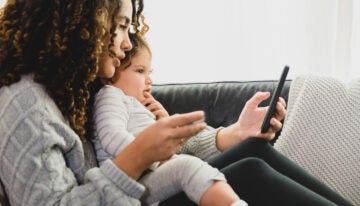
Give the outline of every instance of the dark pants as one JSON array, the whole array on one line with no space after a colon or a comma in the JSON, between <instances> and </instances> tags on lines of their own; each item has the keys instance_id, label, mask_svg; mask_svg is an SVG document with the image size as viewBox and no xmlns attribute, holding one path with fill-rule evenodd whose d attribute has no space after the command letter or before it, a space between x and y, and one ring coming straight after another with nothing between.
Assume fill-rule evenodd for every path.
<instances>
[{"instance_id":1,"label":"dark pants","mask_svg":"<svg viewBox=\"0 0 360 206\"><path fill-rule=\"evenodd\" d=\"M209 161L209 164L217 168L224 173L229 183L238 195L247 202L250 206L257 205L305 205L309 206L332 205L351 205L349 202L286 157L278 152L267 142L263 140L255 138L251 138L231 148ZM196 205L189 200L183 192L182 192L162 202L161 206L178 206Z\"/></svg>"}]
</instances>

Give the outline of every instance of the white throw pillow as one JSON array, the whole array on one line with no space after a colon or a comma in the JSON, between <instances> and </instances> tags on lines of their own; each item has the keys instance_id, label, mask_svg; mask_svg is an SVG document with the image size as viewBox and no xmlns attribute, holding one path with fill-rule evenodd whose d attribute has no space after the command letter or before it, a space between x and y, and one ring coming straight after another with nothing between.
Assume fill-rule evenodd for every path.
<instances>
[{"instance_id":1,"label":"white throw pillow","mask_svg":"<svg viewBox=\"0 0 360 206\"><path fill-rule=\"evenodd\" d=\"M356 205L360 205L360 79L347 84L334 78L327 77L311 76L300 76L293 80L290 89L287 113L281 135L273 147L297 163L347 199Z\"/></svg>"}]
</instances>

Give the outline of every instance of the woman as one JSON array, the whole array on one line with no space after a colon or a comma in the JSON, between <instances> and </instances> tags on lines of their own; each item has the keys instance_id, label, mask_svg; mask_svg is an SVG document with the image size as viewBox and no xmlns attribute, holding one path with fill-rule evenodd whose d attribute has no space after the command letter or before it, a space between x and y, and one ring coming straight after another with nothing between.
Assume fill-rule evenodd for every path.
<instances>
[{"instance_id":1,"label":"woman","mask_svg":"<svg viewBox=\"0 0 360 206\"><path fill-rule=\"evenodd\" d=\"M14 0L8 2L3 11L0 22L0 164L0 177L12 205L140 205L139 199L145 188L135 181L151 163L166 159L175 153L179 148L181 139L187 139L205 127L204 123L189 124L204 117L203 112L197 112L165 118L138 135L137 139L112 161L105 162L103 166L84 171L84 153L81 139L85 140L86 109L89 97L89 86L96 77L107 78L112 77L115 67L124 56L124 52L132 48L128 35L129 28L132 22L137 23L137 16L141 13L143 2L139 0L75 0L71 1L61 0L36 0L28 1Z\"/></svg>"},{"instance_id":2,"label":"woman","mask_svg":"<svg viewBox=\"0 0 360 206\"><path fill-rule=\"evenodd\" d=\"M95 78L110 78L125 56L124 52L130 50L132 46L128 38L129 25L133 22L136 27L142 8L142 0L76 0L72 1L62 0L39 0L27 1L13 0L5 7L0 22L0 155L0 176L10 200L11 205L88 205L140 205L139 199L144 192L144 187L135 181L151 163L167 159L179 149L181 143L205 128L205 123L191 123L205 118L203 112L197 112L164 118L146 129L113 160L105 162L101 167L85 170L84 152L81 140L85 141L86 108L90 107L90 87ZM271 139L275 131L281 128L284 109L272 120L273 129L266 134L254 133L255 129L249 129L251 125L257 126L266 109L262 109L258 112L257 105L263 99L267 98L269 94L258 94L252 99L236 125L217 131L204 132L184 147L184 151L202 147L191 147L202 138L203 146L209 139L214 149L199 151L203 155L209 155L208 150L214 156L224 150L231 151L230 147L251 136ZM273 194L268 186L263 190L250 190L251 183L262 183L263 169L255 165L264 165L261 161L249 158L243 166L237 163L224 173L228 176L229 183L239 192L241 198L248 199L238 191L240 187L261 199L267 199L266 192ZM245 168L254 168L258 172L248 177L240 175L239 171L249 171ZM279 192L275 198L268 198L275 202L282 203L277 198L283 194ZM331 203L324 198L318 198L325 203ZM249 204L257 203L249 197ZM250 179L249 183L241 181L245 178Z\"/></svg>"}]
</instances>

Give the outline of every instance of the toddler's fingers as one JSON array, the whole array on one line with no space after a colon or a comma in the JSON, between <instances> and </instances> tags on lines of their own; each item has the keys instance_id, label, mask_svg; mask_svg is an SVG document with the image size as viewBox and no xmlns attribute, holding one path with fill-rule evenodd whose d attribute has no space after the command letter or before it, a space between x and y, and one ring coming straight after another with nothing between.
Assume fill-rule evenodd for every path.
<instances>
[{"instance_id":1,"label":"toddler's fingers","mask_svg":"<svg viewBox=\"0 0 360 206\"><path fill-rule=\"evenodd\" d=\"M161 109L160 104L156 102L154 102L146 106L149 111L152 111Z\"/></svg>"}]
</instances>

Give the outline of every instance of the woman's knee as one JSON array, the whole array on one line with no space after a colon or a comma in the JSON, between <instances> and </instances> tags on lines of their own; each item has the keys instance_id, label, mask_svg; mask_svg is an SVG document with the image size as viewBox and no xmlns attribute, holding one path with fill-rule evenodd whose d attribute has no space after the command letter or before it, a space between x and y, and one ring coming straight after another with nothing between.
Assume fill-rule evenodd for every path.
<instances>
[{"instance_id":1,"label":"woman's knee","mask_svg":"<svg viewBox=\"0 0 360 206\"><path fill-rule=\"evenodd\" d=\"M232 170L231 174L227 173L226 176L231 175L231 176L235 175L238 176L233 178L236 178L245 179L246 181L254 183L259 183L263 184L267 183L272 182L274 177L276 176L273 174L277 172L272 168L263 160L259 158L253 157L249 157L241 160L231 165L230 164L228 169Z\"/></svg>"},{"instance_id":2,"label":"woman's knee","mask_svg":"<svg viewBox=\"0 0 360 206\"><path fill-rule=\"evenodd\" d=\"M270 146L268 141L259 138L253 137L254 138L249 138L240 143L241 144L242 144L246 147L251 148L251 149L256 151L261 150L266 146Z\"/></svg>"},{"instance_id":3,"label":"woman's knee","mask_svg":"<svg viewBox=\"0 0 360 206\"><path fill-rule=\"evenodd\" d=\"M256 157L263 156L261 155L266 151L268 147L271 147L271 145L265 140L257 138L249 138L245 140L229 149L230 150L225 152L228 152L230 154L237 154L237 156L243 158L252 157Z\"/></svg>"},{"instance_id":4,"label":"woman's knee","mask_svg":"<svg viewBox=\"0 0 360 206\"><path fill-rule=\"evenodd\" d=\"M239 161L239 165L241 165L241 167L245 168L246 171L257 172L261 172L267 168L267 165L265 161L259 158L253 157L250 157L246 158L242 159L244 160Z\"/></svg>"}]
</instances>

